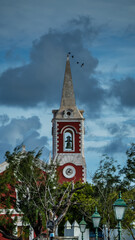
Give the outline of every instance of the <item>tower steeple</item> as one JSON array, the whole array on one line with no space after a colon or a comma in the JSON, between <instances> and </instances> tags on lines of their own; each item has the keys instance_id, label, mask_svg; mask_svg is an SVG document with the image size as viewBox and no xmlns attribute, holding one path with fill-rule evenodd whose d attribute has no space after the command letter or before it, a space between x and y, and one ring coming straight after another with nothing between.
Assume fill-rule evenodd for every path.
<instances>
[{"instance_id":1,"label":"tower steeple","mask_svg":"<svg viewBox=\"0 0 135 240\"><path fill-rule=\"evenodd\" d=\"M76 182L81 180L82 182L86 182L86 166L84 154L84 123L83 110L79 110L76 105L74 92L72 79L70 65L69 56L67 56L65 72L64 79L62 94L61 103L60 108L52 111L53 113L52 125L53 145L53 158L54 162L58 159L59 165L60 181L61 183L67 181L72 181Z\"/></svg>"},{"instance_id":2,"label":"tower steeple","mask_svg":"<svg viewBox=\"0 0 135 240\"><path fill-rule=\"evenodd\" d=\"M61 107L65 107L68 108L76 106L75 99L75 97L74 92L72 79L70 66L69 55L67 55L67 58L65 72L64 81L62 95L61 103Z\"/></svg>"},{"instance_id":3,"label":"tower steeple","mask_svg":"<svg viewBox=\"0 0 135 240\"><path fill-rule=\"evenodd\" d=\"M69 56L68 54L67 57L65 71L64 80L62 94L60 109L58 110L54 110L53 113L55 117L55 118L60 119L63 117L68 117L76 119L84 119L83 116L83 111L79 110L78 109L76 105L75 96L73 87L73 83L72 78L70 65Z\"/></svg>"}]
</instances>

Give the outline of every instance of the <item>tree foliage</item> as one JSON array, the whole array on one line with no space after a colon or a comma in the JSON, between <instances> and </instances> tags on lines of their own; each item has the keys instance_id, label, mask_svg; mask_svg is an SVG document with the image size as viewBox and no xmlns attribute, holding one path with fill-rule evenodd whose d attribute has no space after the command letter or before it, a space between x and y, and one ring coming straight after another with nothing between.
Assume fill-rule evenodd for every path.
<instances>
[{"instance_id":1,"label":"tree foliage","mask_svg":"<svg viewBox=\"0 0 135 240\"><path fill-rule=\"evenodd\" d=\"M22 238L19 238L13 235L14 232L15 234L16 224L16 217L12 218L13 211L13 207L14 209L16 205L15 190L15 179L10 169L7 169L7 170L0 174L0 233L6 238L15 240L19 240ZM6 214L3 214L3 210L4 212Z\"/></svg>"},{"instance_id":2,"label":"tree foliage","mask_svg":"<svg viewBox=\"0 0 135 240\"><path fill-rule=\"evenodd\" d=\"M82 220L82 215L85 215L85 219L89 224L92 229L91 215L95 212L95 207L96 205L101 216L101 226L103 225L107 230L107 239L110 239L111 232L110 230L115 228L117 223L114 216L112 205L118 197L119 190L122 192L122 198L124 199L128 206L123 223L123 228L128 229L134 238L132 230L135 213L135 191L133 183L134 183L135 163L135 144L132 144L130 149L127 152L127 164L123 169L118 165L116 160L105 155L103 155L98 168L94 174L93 179L93 184L87 183L82 184L81 182L75 184L72 182L61 184L59 184L59 178L57 170L59 164L55 164L51 161L50 163L40 161L40 157L42 153L42 150L38 151L22 151L20 147L17 147L12 153L8 152L6 154L6 160L9 166L7 170L1 175L0 182L0 193L1 207L9 209L13 207L19 214L23 213L22 220L24 227L28 224L33 228L37 236L41 234L46 228L47 224L50 220L53 224L51 231L55 232L58 225L63 226L64 222L68 220L72 223L75 219L78 223ZM11 239L20 239L13 235L15 229L15 218L13 222L11 218L12 211L7 211L5 221L0 226L0 232L7 235ZM17 190L17 202L15 201L14 188ZM0 219L0 224L4 220ZM123 174L123 178L121 178L121 174Z\"/></svg>"},{"instance_id":3,"label":"tree foliage","mask_svg":"<svg viewBox=\"0 0 135 240\"><path fill-rule=\"evenodd\" d=\"M101 217L102 215L102 220L101 222L104 227L107 228L107 236L108 240L111 238L111 229L113 229L116 223L115 221L114 214L112 207L112 206L118 195L119 190L120 190L121 183L120 174L119 176L120 165L117 164L117 161L112 158L108 157L107 155L103 155L103 157L99 164L99 166L95 173L93 177L93 182L95 190L95 197L97 198L98 202L98 212L99 210Z\"/></svg>"},{"instance_id":4,"label":"tree foliage","mask_svg":"<svg viewBox=\"0 0 135 240\"><path fill-rule=\"evenodd\" d=\"M126 166L119 172L123 174L124 174L124 179L125 185L130 186L131 183L133 187L133 184L135 184L135 143L132 143L130 149L128 149L126 153L127 157L127 159Z\"/></svg>"},{"instance_id":5,"label":"tree foliage","mask_svg":"<svg viewBox=\"0 0 135 240\"><path fill-rule=\"evenodd\" d=\"M131 147L127 152L127 154L128 158L126 168L125 166L122 170L120 166L116 163L118 162L112 158L108 157L107 155L103 155L103 159L100 162L99 167L96 171L93 177L93 182L95 189L95 197L97 197L98 201L98 208L100 213L102 217L102 219L101 223L106 227L107 227L107 239L109 240L111 237L111 231L109 230L116 228L117 223L114 216L114 212L112 206L115 201L118 197L119 192L121 191L123 200L127 203L128 207L125 215L124 220L122 223L123 228L128 229L131 235L133 236L133 223L135 219L135 190L133 186L134 185L131 185L132 181L133 183L135 167L134 169L135 159L135 146L133 143ZM123 173L123 179L121 174L121 173Z\"/></svg>"},{"instance_id":6,"label":"tree foliage","mask_svg":"<svg viewBox=\"0 0 135 240\"><path fill-rule=\"evenodd\" d=\"M133 234L135 234L133 230L134 226L133 225L135 221L135 188L130 188L128 189L124 192L123 193L122 197L126 203L128 207L127 208L124 219L123 224L123 228L127 229L132 236L134 240L135 239L135 235Z\"/></svg>"},{"instance_id":7,"label":"tree foliage","mask_svg":"<svg viewBox=\"0 0 135 240\"><path fill-rule=\"evenodd\" d=\"M18 213L23 213L22 217L22 221L25 228L26 224L30 224L37 236L41 234L46 228L47 221L52 221L53 224L52 231L55 232L57 227L60 223L68 211L69 207L72 203L72 198L75 192L83 187L81 186L75 187L74 183L71 182L66 184L66 187L63 187L59 182L57 169L58 165L53 163L52 161L48 164L47 162L43 162L39 160L43 150L37 151L27 151L29 152L24 151L18 146L12 153L8 152L6 154L6 160L9 165L8 169L9 169L13 176L15 180L14 185L17 191L17 199L16 203L15 208Z\"/></svg>"},{"instance_id":8,"label":"tree foliage","mask_svg":"<svg viewBox=\"0 0 135 240\"><path fill-rule=\"evenodd\" d=\"M72 203L69 208L69 211L68 211L59 227L59 232L62 236L63 233L64 225L65 224L67 220L71 223L72 223L75 221L79 222L78 223L82 220L82 216L85 216L85 220L87 221L88 226L92 228L93 227L92 224L90 216L91 216L94 210L97 203L97 202L94 195L94 187L89 183L83 183L79 182L75 184L76 187L80 187L81 188L79 190L75 192L72 199ZM83 187L82 189L81 187L82 185Z\"/></svg>"}]
</instances>

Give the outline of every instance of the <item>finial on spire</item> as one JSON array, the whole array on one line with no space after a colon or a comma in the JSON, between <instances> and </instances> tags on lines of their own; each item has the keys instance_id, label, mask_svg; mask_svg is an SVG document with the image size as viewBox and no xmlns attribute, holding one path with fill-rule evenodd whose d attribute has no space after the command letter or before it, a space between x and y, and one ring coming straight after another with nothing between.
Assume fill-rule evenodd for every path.
<instances>
[{"instance_id":1,"label":"finial on spire","mask_svg":"<svg viewBox=\"0 0 135 240\"><path fill-rule=\"evenodd\" d=\"M67 54L67 60L69 60L69 54Z\"/></svg>"}]
</instances>

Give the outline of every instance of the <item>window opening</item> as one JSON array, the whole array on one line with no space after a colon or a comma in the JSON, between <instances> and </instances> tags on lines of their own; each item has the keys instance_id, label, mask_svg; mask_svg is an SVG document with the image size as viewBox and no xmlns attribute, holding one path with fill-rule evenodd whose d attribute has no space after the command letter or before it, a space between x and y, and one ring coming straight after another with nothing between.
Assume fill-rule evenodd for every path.
<instances>
[{"instance_id":1,"label":"window opening","mask_svg":"<svg viewBox=\"0 0 135 240\"><path fill-rule=\"evenodd\" d=\"M72 131L69 130L65 132L64 137L64 143L65 141L64 146L64 150L67 151L72 151L73 149L73 135Z\"/></svg>"}]
</instances>

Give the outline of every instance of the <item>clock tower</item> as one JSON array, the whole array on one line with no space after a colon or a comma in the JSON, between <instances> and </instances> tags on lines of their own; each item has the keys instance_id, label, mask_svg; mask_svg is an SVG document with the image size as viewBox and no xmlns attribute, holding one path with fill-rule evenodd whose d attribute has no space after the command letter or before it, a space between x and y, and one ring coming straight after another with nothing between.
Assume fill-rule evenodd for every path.
<instances>
[{"instance_id":1,"label":"clock tower","mask_svg":"<svg viewBox=\"0 0 135 240\"><path fill-rule=\"evenodd\" d=\"M61 104L59 110L53 110L52 128L53 142L53 161L59 161L59 169L58 169L60 176L60 184L67 181L71 181L78 182L76 181L86 182L86 165L84 155L84 123L83 110L78 110L75 102L75 98L71 73L69 57L68 55L67 57L63 88L62 93Z\"/></svg>"}]
</instances>

